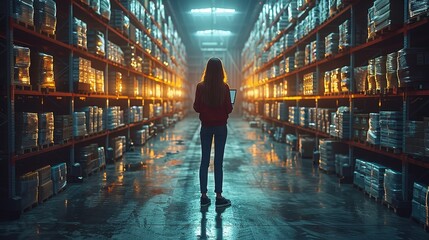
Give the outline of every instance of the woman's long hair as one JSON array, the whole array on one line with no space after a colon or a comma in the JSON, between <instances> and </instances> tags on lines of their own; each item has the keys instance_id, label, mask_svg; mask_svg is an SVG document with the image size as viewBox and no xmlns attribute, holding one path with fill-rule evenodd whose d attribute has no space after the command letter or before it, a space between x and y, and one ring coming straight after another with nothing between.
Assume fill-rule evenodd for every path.
<instances>
[{"instance_id":1,"label":"woman's long hair","mask_svg":"<svg viewBox=\"0 0 429 240\"><path fill-rule=\"evenodd\" d=\"M210 58L207 63L206 67L202 76L203 88L202 97L203 95L203 102L207 105L213 107L219 106L223 103L225 96L225 84L227 77L222 64L221 60L218 58Z\"/></svg>"}]
</instances>

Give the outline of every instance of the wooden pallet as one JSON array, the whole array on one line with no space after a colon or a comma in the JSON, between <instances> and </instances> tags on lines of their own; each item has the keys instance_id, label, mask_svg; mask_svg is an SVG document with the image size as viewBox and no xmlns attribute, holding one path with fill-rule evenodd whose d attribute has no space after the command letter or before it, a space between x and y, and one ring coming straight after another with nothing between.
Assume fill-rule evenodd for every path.
<instances>
[{"instance_id":1,"label":"wooden pallet","mask_svg":"<svg viewBox=\"0 0 429 240\"><path fill-rule=\"evenodd\" d=\"M28 84L15 84L13 85L15 89L15 90L19 90L32 91L32 85Z\"/></svg>"},{"instance_id":2,"label":"wooden pallet","mask_svg":"<svg viewBox=\"0 0 429 240\"><path fill-rule=\"evenodd\" d=\"M28 153L35 152L39 151L39 147L37 146L32 146L34 147L30 147L22 149L16 151L18 155L26 154Z\"/></svg>"},{"instance_id":3,"label":"wooden pallet","mask_svg":"<svg viewBox=\"0 0 429 240\"><path fill-rule=\"evenodd\" d=\"M370 194L366 192L364 193L371 199L378 203L381 203L382 198L380 198L371 194Z\"/></svg>"},{"instance_id":4,"label":"wooden pallet","mask_svg":"<svg viewBox=\"0 0 429 240\"><path fill-rule=\"evenodd\" d=\"M409 18L407 21L408 24L412 24L423 20L424 19L428 18L429 16L429 11L425 11L427 12L424 12L420 14Z\"/></svg>"},{"instance_id":5,"label":"wooden pallet","mask_svg":"<svg viewBox=\"0 0 429 240\"><path fill-rule=\"evenodd\" d=\"M24 22L17 19L14 19L14 22L19 25L24 26L26 28L34 31L35 30L35 26Z\"/></svg>"},{"instance_id":6,"label":"wooden pallet","mask_svg":"<svg viewBox=\"0 0 429 240\"><path fill-rule=\"evenodd\" d=\"M56 39L56 34L52 34L42 30L37 31L40 33L40 34L52 39Z\"/></svg>"},{"instance_id":7,"label":"wooden pallet","mask_svg":"<svg viewBox=\"0 0 429 240\"><path fill-rule=\"evenodd\" d=\"M47 93L47 94L51 92L56 92L56 87L54 86L38 86L38 91L43 93Z\"/></svg>"},{"instance_id":8,"label":"wooden pallet","mask_svg":"<svg viewBox=\"0 0 429 240\"><path fill-rule=\"evenodd\" d=\"M393 148L384 146L380 146L380 149L386 152L397 154L399 154L403 151L401 149L397 148Z\"/></svg>"},{"instance_id":9,"label":"wooden pallet","mask_svg":"<svg viewBox=\"0 0 429 240\"><path fill-rule=\"evenodd\" d=\"M48 148L54 146L54 143L46 143L48 144L43 144L39 145L39 149L43 149Z\"/></svg>"}]
</instances>

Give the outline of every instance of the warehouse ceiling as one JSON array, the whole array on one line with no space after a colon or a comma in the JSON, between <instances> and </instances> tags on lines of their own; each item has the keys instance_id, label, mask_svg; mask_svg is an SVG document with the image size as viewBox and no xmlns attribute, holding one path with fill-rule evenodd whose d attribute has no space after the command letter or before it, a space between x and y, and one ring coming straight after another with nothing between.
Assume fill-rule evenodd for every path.
<instances>
[{"instance_id":1,"label":"warehouse ceiling","mask_svg":"<svg viewBox=\"0 0 429 240\"><path fill-rule=\"evenodd\" d=\"M264 1L265 0L171 0L165 0L167 10L172 17L186 47L188 52L192 55L207 51L225 51L231 49L237 49L241 50L248 37Z\"/></svg>"}]
</instances>

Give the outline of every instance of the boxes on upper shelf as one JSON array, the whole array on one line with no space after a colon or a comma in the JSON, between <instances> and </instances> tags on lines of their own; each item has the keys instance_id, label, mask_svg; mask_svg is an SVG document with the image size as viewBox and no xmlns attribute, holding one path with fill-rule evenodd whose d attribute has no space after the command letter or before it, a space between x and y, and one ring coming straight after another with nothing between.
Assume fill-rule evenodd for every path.
<instances>
[{"instance_id":1,"label":"boxes on upper shelf","mask_svg":"<svg viewBox=\"0 0 429 240\"><path fill-rule=\"evenodd\" d=\"M91 53L104 57L106 49L104 48L106 47L105 42L105 38L103 33L99 31L95 30L88 30L87 33L87 43L88 49Z\"/></svg>"},{"instance_id":2,"label":"boxes on upper shelf","mask_svg":"<svg viewBox=\"0 0 429 240\"><path fill-rule=\"evenodd\" d=\"M20 22L24 23L30 26L34 26L34 4L33 0L14 0L13 3L13 17Z\"/></svg>"},{"instance_id":3,"label":"boxes on upper shelf","mask_svg":"<svg viewBox=\"0 0 429 240\"><path fill-rule=\"evenodd\" d=\"M26 47L22 47L20 46L14 45L14 73L13 84L24 85L30 85L30 63L31 65L30 56L30 49Z\"/></svg>"},{"instance_id":4,"label":"boxes on upper shelf","mask_svg":"<svg viewBox=\"0 0 429 240\"><path fill-rule=\"evenodd\" d=\"M41 31L50 34L55 34L57 21L56 16L56 2L53 0L34 0L34 18L35 26L38 31Z\"/></svg>"},{"instance_id":5,"label":"boxes on upper shelf","mask_svg":"<svg viewBox=\"0 0 429 240\"><path fill-rule=\"evenodd\" d=\"M409 0L409 17L412 17L410 18L417 16L421 14L427 13L429 9L429 2L426 0Z\"/></svg>"},{"instance_id":6,"label":"boxes on upper shelf","mask_svg":"<svg viewBox=\"0 0 429 240\"><path fill-rule=\"evenodd\" d=\"M425 141L424 122L422 121L408 121L406 125L404 130L405 140L405 147L404 152L412 155L419 156L425 156Z\"/></svg>"},{"instance_id":7,"label":"boxes on upper shelf","mask_svg":"<svg viewBox=\"0 0 429 240\"><path fill-rule=\"evenodd\" d=\"M83 21L75 17L73 18L72 29L72 44L78 47L83 47L81 48L87 49L87 24Z\"/></svg>"}]
</instances>

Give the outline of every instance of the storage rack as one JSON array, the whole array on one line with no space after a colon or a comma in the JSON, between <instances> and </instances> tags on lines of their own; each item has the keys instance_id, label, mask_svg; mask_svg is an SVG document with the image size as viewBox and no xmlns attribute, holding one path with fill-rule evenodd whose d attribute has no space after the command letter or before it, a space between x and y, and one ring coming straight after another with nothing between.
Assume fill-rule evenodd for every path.
<instances>
[{"instance_id":1,"label":"storage rack","mask_svg":"<svg viewBox=\"0 0 429 240\"><path fill-rule=\"evenodd\" d=\"M242 87L244 97L243 108L247 115L260 118L272 125L284 127L286 132L296 135L305 134L315 136L317 145L318 138L334 138L329 134L313 128L300 126L277 118L264 111L265 103L270 110L273 104L284 103L288 106L323 108L337 108L341 106L347 106L350 110L349 117L353 119L357 109L364 113L377 112L385 110L402 112L404 125L409 120L421 120L429 115L425 108L429 102L428 82L405 86L394 87L380 91L359 91L355 88L356 84L353 74L353 69L367 63L369 59L396 51L403 48L418 47L427 49L425 41L429 40L424 31L429 27L428 15L427 11L416 17L409 17L409 0L399 1L402 8L403 21L381 29L375 36L362 41L359 34L366 31L367 26L366 22L368 10L374 2L365 0L360 1L340 0L335 1L314 0L282 1L267 1L242 52L242 70L244 78ZM417 156L411 153L371 144L353 139L353 122L351 120L348 128L351 139L342 139L335 137L349 147L349 158L353 167L355 157L377 156L379 162L396 169L403 174L402 185L405 200L409 200L410 184L413 180L418 179L417 174L423 175L420 170L427 172L429 168L428 156ZM319 45L330 32L338 32L338 26L346 20L350 22L351 34L350 45L338 52L325 57L319 57L314 61L289 71L274 69L297 51L302 50L312 41L317 41ZM336 4L332 13L326 20L320 23L297 40L288 46L280 41L285 35L293 33L309 14L311 10L321 2L332 3ZM350 74L351 83L348 91L324 94L323 87L323 72L347 65L352 70ZM302 77L306 74L314 72L319 85L314 94L305 95L302 91ZM298 11L294 16L288 15L290 21L280 27L279 22L284 16L291 4L297 4ZM278 96L275 88L280 88L286 92ZM277 44L281 44L281 49L276 52L272 50ZM402 136L402 150L404 148L406 137Z\"/></svg>"},{"instance_id":2,"label":"storage rack","mask_svg":"<svg viewBox=\"0 0 429 240\"><path fill-rule=\"evenodd\" d=\"M1 174L1 205L11 212L21 211L16 190L16 180L18 176L46 165L62 162L73 164L76 160L77 147L95 143L109 148L112 138L123 135L132 140L136 131L144 125L152 123L161 123L164 118L176 116L182 117L186 112L186 105L190 103L188 89L185 48L173 25L171 18L165 14L161 0L137 0L143 8L140 13L145 14L146 19L140 19L130 10L133 0L110 0L110 11L121 11L124 16L128 17L131 28L126 30L111 26L108 19L97 13L88 5L89 1L68 0L64 1L56 1L57 17L56 34L51 34L40 31L33 26L19 21L13 17L14 1L2 1L2 12L0 16L2 27L0 34L2 49L2 64L6 66L6 77L2 86L2 112L1 123L2 141L0 162ZM76 110L88 106L106 108L110 106L119 106L123 109L128 109L133 106L144 106L144 119L138 122L126 123L114 129L107 129L80 137L74 137L63 142L17 151L15 147L15 114L19 112L52 112L56 115L70 115ZM29 47L31 51L50 53L54 58L55 82L57 87L49 88L37 88L34 84L37 72L31 73L32 85L17 85L13 84L14 72L13 59L14 45ZM104 73L104 91L100 93L75 90L72 64L74 57L81 57L91 61L92 65ZM73 21L75 17L88 23L88 28L102 32L106 46L106 54L101 56L73 44ZM133 48L136 55L147 61L153 67L148 71L135 69L127 65L114 62L108 59L107 41L126 47ZM129 85L128 91L116 93L109 90L109 75L112 71L120 72ZM136 29L142 32L152 46L144 48L142 43L137 42L133 33ZM159 114L148 113L148 104L156 104L163 107L163 111ZM137 94L135 87L129 79L139 78Z\"/></svg>"}]
</instances>

